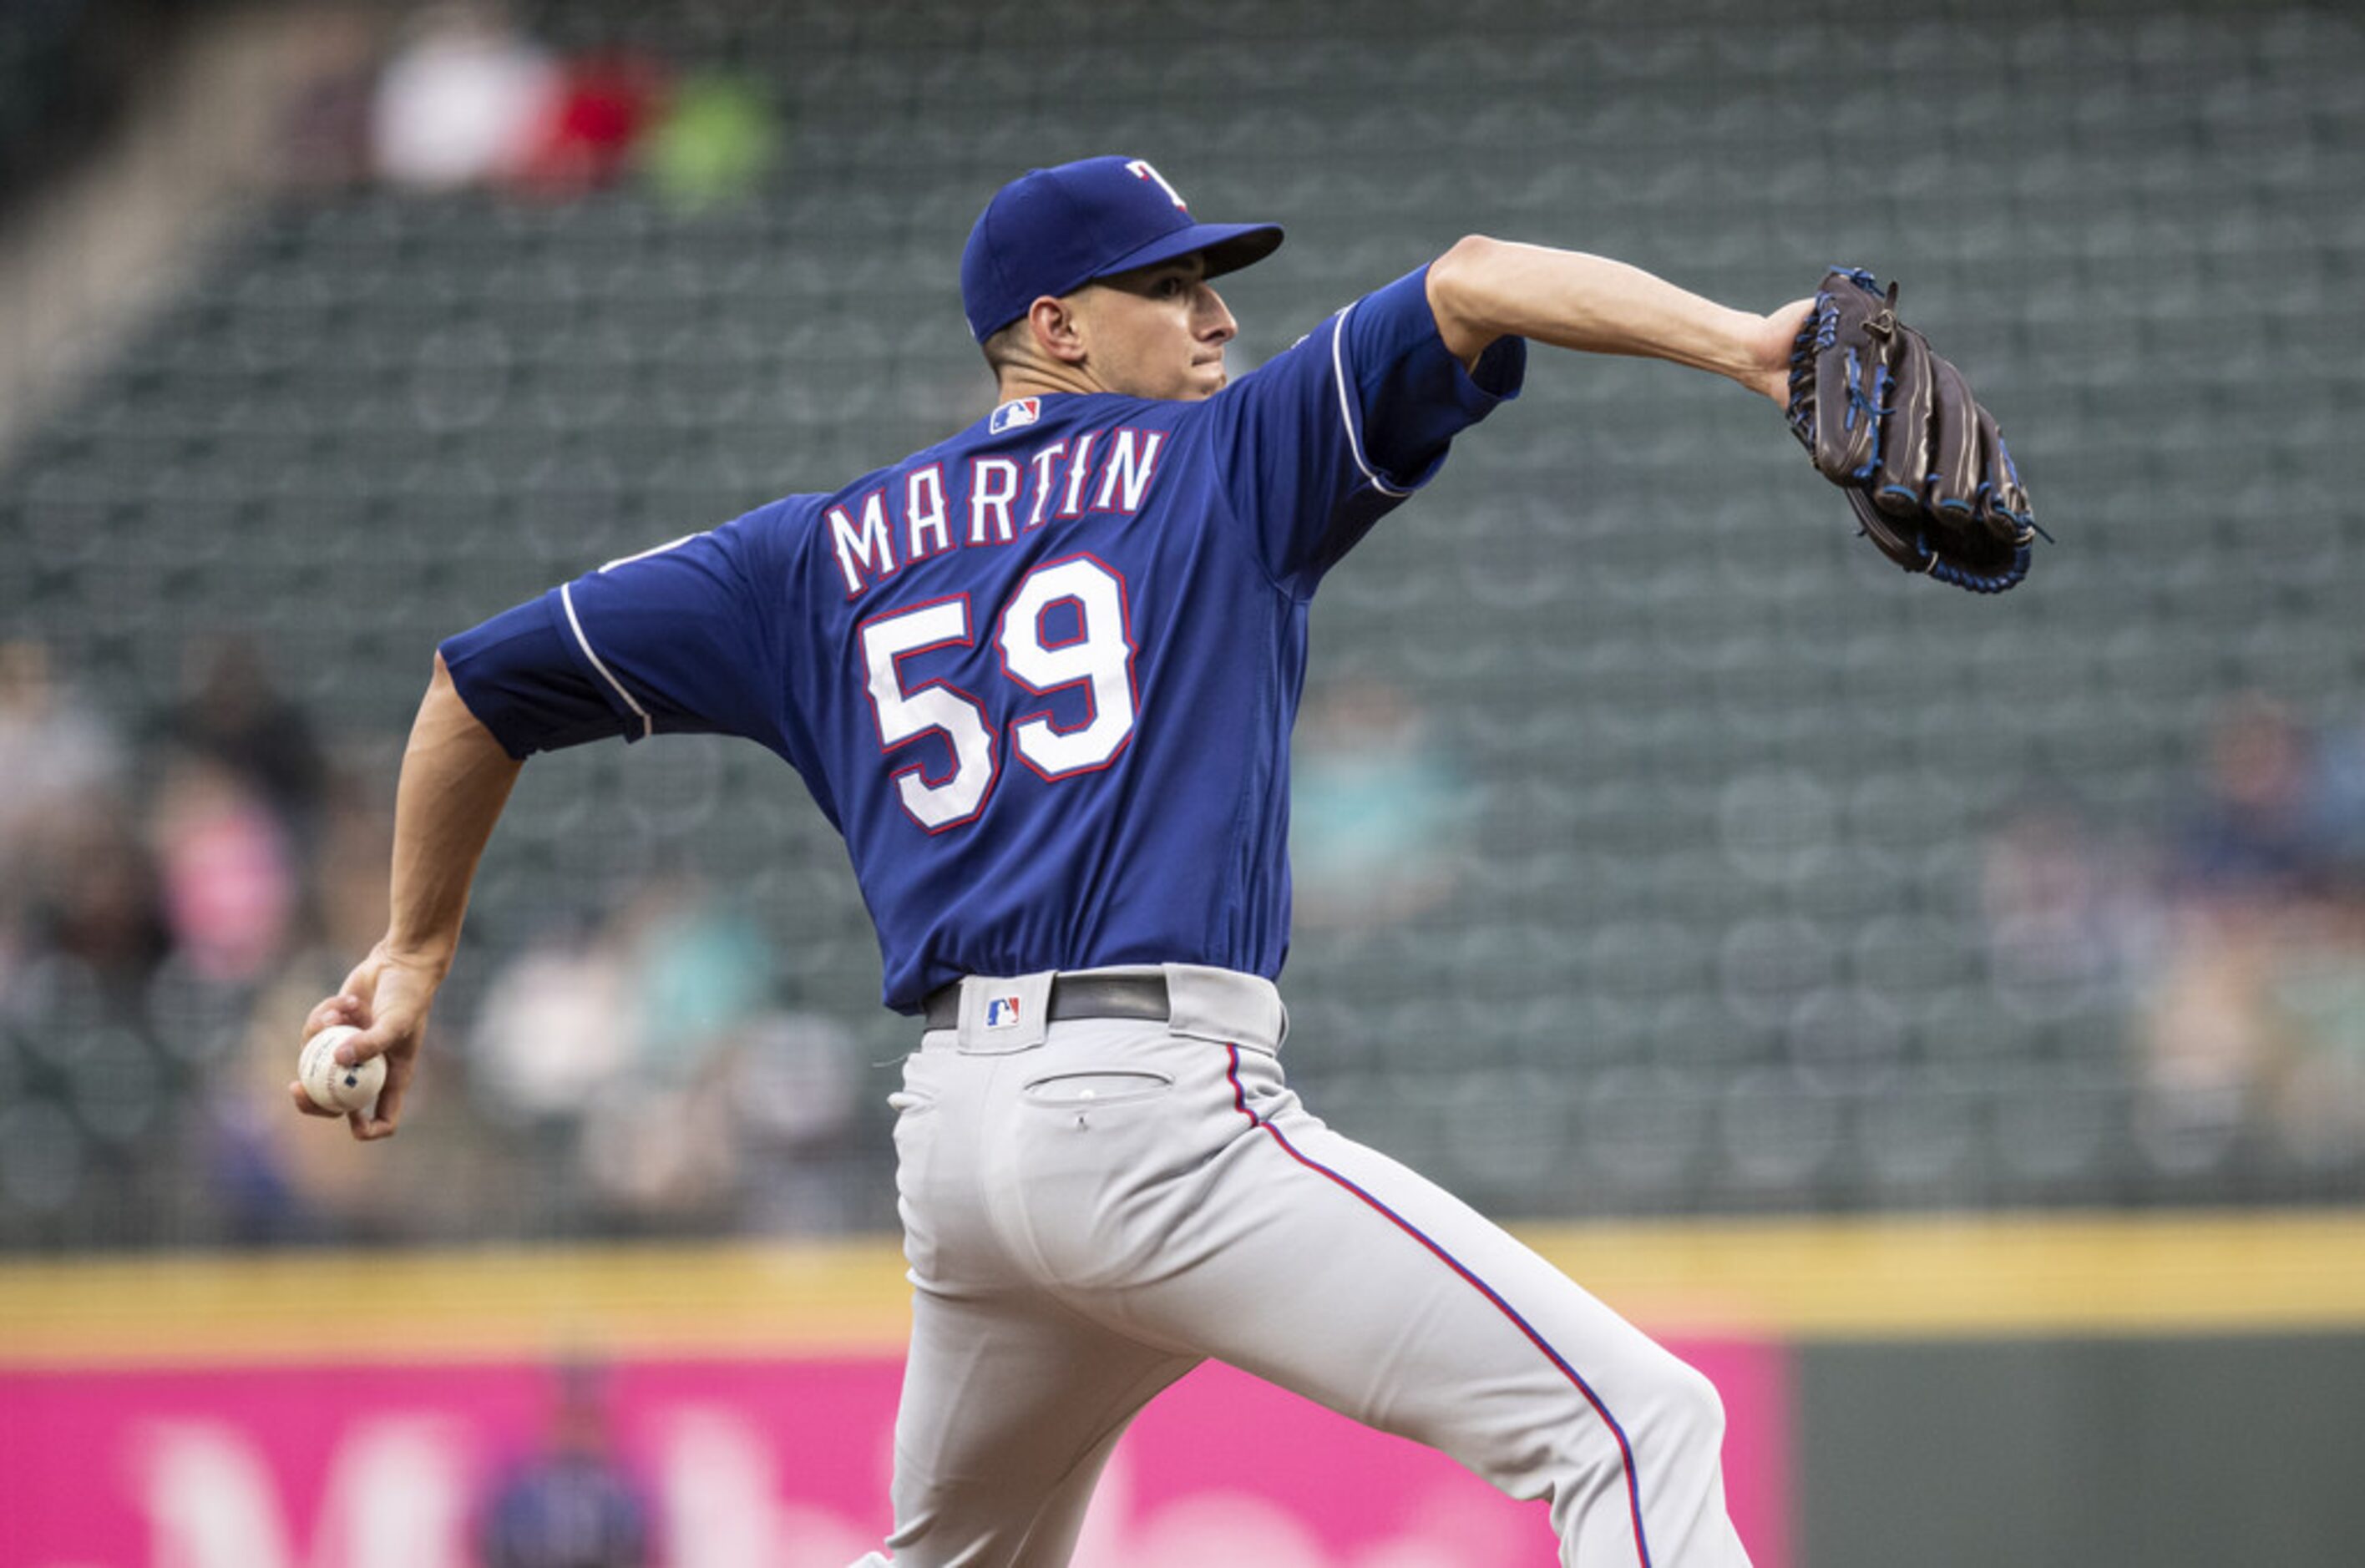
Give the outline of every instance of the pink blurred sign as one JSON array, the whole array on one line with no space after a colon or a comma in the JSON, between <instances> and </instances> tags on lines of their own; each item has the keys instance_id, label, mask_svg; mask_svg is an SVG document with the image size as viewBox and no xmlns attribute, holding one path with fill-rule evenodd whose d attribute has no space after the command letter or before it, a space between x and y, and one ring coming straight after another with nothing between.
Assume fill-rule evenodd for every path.
<instances>
[{"instance_id":1,"label":"pink blurred sign","mask_svg":"<svg viewBox=\"0 0 2365 1568\"><path fill-rule=\"evenodd\" d=\"M532 1364L396 1366L0 1372L0 1568L473 1568L479 1503L493 1481L544 1438L556 1379ZM1541 1505L1510 1502L1440 1455L1373 1432L1226 1368L1208 1366L1156 1401L1119 1448L1094 1504L1075 1568L1497 1568L1555 1561ZM900 1362L872 1359L628 1361L608 1367L604 1386L616 1447L648 1502L665 1568L843 1568L877 1545L887 1526L886 1482ZM1778 1347L1723 1341L1677 1346L1726 1395L1728 1497L1758 1568L1787 1568L1787 1372Z\"/></svg>"}]
</instances>

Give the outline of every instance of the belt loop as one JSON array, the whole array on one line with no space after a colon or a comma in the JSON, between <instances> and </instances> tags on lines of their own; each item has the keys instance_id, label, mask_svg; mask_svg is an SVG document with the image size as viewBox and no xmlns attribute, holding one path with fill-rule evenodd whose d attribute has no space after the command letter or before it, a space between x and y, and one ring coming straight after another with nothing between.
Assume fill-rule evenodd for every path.
<instances>
[{"instance_id":1,"label":"belt loop","mask_svg":"<svg viewBox=\"0 0 2365 1568\"><path fill-rule=\"evenodd\" d=\"M1277 1053L1286 1031L1286 1015L1276 986L1261 977L1232 970L1192 965L1170 964L1164 966L1171 1008L1171 1031L1184 1036L1244 1047L1268 1054Z\"/></svg>"}]
</instances>

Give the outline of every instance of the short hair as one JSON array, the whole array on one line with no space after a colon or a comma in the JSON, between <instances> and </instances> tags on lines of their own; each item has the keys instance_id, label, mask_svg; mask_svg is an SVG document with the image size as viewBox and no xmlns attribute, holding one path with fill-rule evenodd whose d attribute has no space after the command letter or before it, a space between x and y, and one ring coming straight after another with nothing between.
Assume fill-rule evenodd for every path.
<instances>
[{"instance_id":1,"label":"short hair","mask_svg":"<svg viewBox=\"0 0 2365 1568\"><path fill-rule=\"evenodd\" d=\"M989 335L981 344L989 369L998 375L1018 358L1018 348L1029 328L1029 317L1022 316Z\"/></svg>"}]
</instances>

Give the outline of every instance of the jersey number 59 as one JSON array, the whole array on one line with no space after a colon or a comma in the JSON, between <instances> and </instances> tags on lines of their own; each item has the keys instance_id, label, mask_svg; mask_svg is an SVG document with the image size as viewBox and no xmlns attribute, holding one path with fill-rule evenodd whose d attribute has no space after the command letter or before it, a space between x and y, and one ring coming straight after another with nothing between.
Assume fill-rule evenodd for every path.
<instances>
[{"instance_id":1,"label":"jersey number 59","mask_svg":"<svg viewBox=\"0 0 2365 1568\"><path fill-rule=\"evenodd\" d=\"M1003 675L1038 698L1069 688L1085 689L1087 719L1062 730L1047 708L1013 719L1007 726L1012 749L1038 777L1054 781L1104 767L1123 750L1135 727L1134 655L1125 584L1118 575L1092 555L1079 555L1044 564L1023 577L999 618L995 639ZM884 753L933 735L941 735L950 754L950 772L934 778L923 764L892 774L902 808L931 834L974 820L990 794L1000 769L998 739L984 706L969 693L940 680L905 687L901 661L935 648L974 644L969 597L960 594L867 621L859 630L869 689Z\"/></svg>"}]
</instances>

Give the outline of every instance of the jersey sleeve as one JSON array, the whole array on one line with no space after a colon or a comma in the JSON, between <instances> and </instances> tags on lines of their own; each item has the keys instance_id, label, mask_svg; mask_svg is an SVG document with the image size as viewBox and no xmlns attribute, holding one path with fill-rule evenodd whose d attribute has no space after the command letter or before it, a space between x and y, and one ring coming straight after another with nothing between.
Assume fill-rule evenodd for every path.
<instances>
[{"instance_id":1,"label":"jersey sleeve","mask_svg":"<svg viewBox=\"0 0 2365 1568\"><path fill-rule=\"evenodd\" d=\"M658 733L721 733L751 738L779 748L781 655L766 595L756 590L767 550L767 509L718 529L615 561L445 641L440 648L460 697L513 757L618 735L633 742Z\"/></svg>"},{"instance_id":2,"label":"jersey sleeve","mask_svg":"<svg viewBox=\"0 0 2365 1568\"><path fill-rule=\"evenodd\" d=\"M1304 339L1210 401L1224 483L1233 510L1250 524L1269 575L1295 592L1307 593L1381 516L1428 483L1443 463L1452 438L1517 395L1523 381L1526 342L1516 337L1498 339L1466 370L1442 342L1427 298L1425 267L1345 308Z\"/></svg>"}]
</instances>

